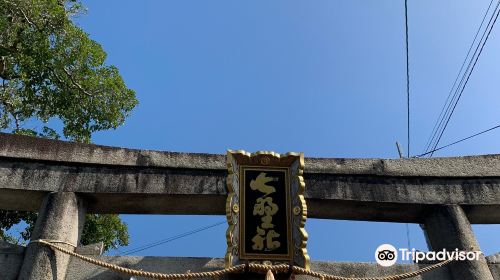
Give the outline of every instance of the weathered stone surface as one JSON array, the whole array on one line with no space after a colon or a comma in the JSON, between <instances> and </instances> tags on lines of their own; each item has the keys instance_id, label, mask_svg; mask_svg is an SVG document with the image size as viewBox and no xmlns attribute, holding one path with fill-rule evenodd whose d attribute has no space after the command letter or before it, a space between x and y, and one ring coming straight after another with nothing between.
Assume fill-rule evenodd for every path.
<instances>
[{"instance_id":1,"label":"weathered stone surface","mask_svg":"<svg viewBox=\"0 0 500 280\"><path fill-rule=\"evenodd\" d=\"M18 274L23 260L24 255L25 247L19 245L11 244L0 239L0 279L5 280L12 280L17 279Z\"/></svg>"},{"instance_id":2,"label":"weathered stone surface","mask_svg":"<svg viewBox=\"0 0 500 280\"><path fill-rule=\"evenodd\" d=\"M182 153L131 149L42 139L25 136L0 133L0 156L21 159L41 160L56 162L78 163L104 165L155 167L226 170L225 155L194 153ZM450 177L500 177L500 155L486 155L482 156L473 156L446 158L383 159L318 158L305 158L306 173L316 173L358 175L404 176L435 177L443 176Z\"/></svg>"},{"instance_id":3,"label":"weathered stone surface","mask_svg":"<svg viewBox=\"0 0 500 280\"><path fill-rule=\"evenodd\" d=\"M491 255L487 257L486 258L489 263L500 264L500 252L497 253L492 255Z\"/></svg>"},{"instance_id":4,"label":"weathered stone surface","mask_svg":"<svg viewBox=\"0 0 500 280\"><path fill-rule=\"evenodd\" d=\"M167 169L97 166L72 166L27 162L7 162L0 159L0 185L9 187L0 188L0 209L35 210L39 207L43 194L50 191L71 191L78 192L88 199L90 212L121 213L224 214L224 202L226 198L225 172L181 169ZM421 222L427 205L450 204L466 204L469 218L473 223L500 223L500 186L496 179L446 179L374 177L355 176L351 177L322 174L305 174L309 217L347 219L411 222Z\"/></svg>"},{"instance_id":5,"label":"weathered stone surface","mask_svg":"<svg viewBox=\"0 0 500 280\"><path fill-rule=\"evenodd\" d=\"M3 240L0 240L0 254L24 254L25 248L24 246L10 243Z\"/></svg>"},{"instance_id":6,"label":"weathered stone surface","mask_svg":"<svg viewBox=\"0 0 500 280\"><path fill-rule=\"evenodd\" d=\"M430 212L425 221L425 226L428 236L430 244L429 244L433 251L439 251L443 249L450 251L457 249L461 251L481 251L480 247L475 237L470 224L464 212L460 206L456 205L449 205L437 207ZM463 261L453 262L449 264L450 270L454 279L488 280L492 280L493 276L488 267L485 257L481 254L480 260L474 261Z\"/></svg>"},{"instance_id":7,"label":"weathered stone surface","mask_svg":"<svg viewBox=\"0 0 500 280\"><path fill-rule=\"evenodd\" d=\"M89 245L79 246L76 248L75 249L75 253L77 253L83 255L98 256L102 255L104 247L103 241L98 243L91 244Z\"/></svg>"},{"instance_id":8,"label":"weathered stone surface","mask_svg":"<svg viewBox=\"0 0 500 280\"><path fill-rule=\"evenodd\" d=\"M494 279L496 280L500 280L500 252L496 253L496 254L486 257L486 259L489 265L489 267Z\"/></svg>"},{"instance_id":9,"label":"weathered stone surface","mask_svg":"<svg viewBox=\"0 0 500 280\"><path fill-rule=\"evenodd\" d=\"M88 202L88 211L99 213L224 214L224 202L226 198L226 178L225 159L224 155L191 154L133 150L0 134L0 208L16 210L37 210L45 193L53 191L79 192ZM306 170L305 177L309 217L361 220L407 222L421 223L429 206L444 204L462 204L471 223L500 223L500 167L500 156L486 156L453 158L388 160L368 159L306 159Z\"/></svg>"},{"instance_id":10,"label":"weathered stone surface","mask_svg":"<svg viewBox=\"0 0 500 280\"><path fill-rule=\"evenodd\" d=\"M77 244L79 229L83 223L84 206L74 193L85 202L86 209L92 213L225 214L226 184L225 155L192 154L125 149L0 134L0 209L42 211L33 238L57 239ZM477 246L469 223L500 223L500 155L467 157L422 159L329 159L307 158L305 177L309 217L360 220L426 223L431 244L440 248L446 246ZM47 279L47 275L56 279L64 277L68 258L34 243L28 246L20 279ZM100 258L143 269L167 272L183 272L187 270L214 269L222 267L222 260L191 258ZM351 263L313 263L313 269L346 276L379 276L398 273L424 265L401 265L389 268L382 268L373 264ZM90 267L86 264L72 265L79 262L73 260L67 279L122 279L122 276ZM456 268L452 264L453 276L474 274L477 279L489 279L486 260ZM451 279L447 267L425 275L422 279ZM499 280L499 264L491 262L490 267L495 279ZM444 205L455 205L445 209L455 209L446 215L436 209ZM15 264L15 258L0 260L0 269L6 264ZM59 192L58 196L51 193L41 209L43 197L52 192ZM9 273L17 273L17 266L13 265ZM440 232L440 223L449 224Z\"/></svg>"},{"instance_id":11,"label":"weathered stone surface","mask_svg":"<svg viewBox=\"0 0 500 280\"><path fill-rule=\"evenodd\" d=\"M79 236L83 227L85 213L83 204L74 193L68 192L61 192L59 193L51 193L47 195L40 210L31 239L35 241L41 239L60 241L72 244L78 244L79 240ZM65 279L68 264L70 258L67 254L52 251L49 247L35 242L28 245L19 277L20 280L42 280ZM68 249L74 249L70 246L60 242L58 245Z\"/></svg>"},{"instance_id":12,"label":"weathered stone surface","mask_svg":"<svg viewBox=\"0 0 500 280\"><path fill-rule=\"evenodd\" d=\"M496 280L500 280L500 264L496 263L498 264L489 264L489 267L494 279Z\"/></svg>"}]
</instances>

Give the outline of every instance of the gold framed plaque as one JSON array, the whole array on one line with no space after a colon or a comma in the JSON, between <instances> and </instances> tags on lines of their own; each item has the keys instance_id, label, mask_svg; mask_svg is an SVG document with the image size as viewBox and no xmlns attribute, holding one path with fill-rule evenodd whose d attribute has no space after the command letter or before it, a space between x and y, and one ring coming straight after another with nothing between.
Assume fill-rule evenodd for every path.
<instances>
[{"instance_id":1,"label":"gold framed plaque","mask_svg":"<svg viewBox=\"0 0 500 280\"><path fill-rule=\"evenodd\" d=\"M308 237L304 228L307 215L307 208L304 196L305 184L303 179L304 161L304 153L289 153L282 155L273 152L263 151L252 154L242 151L236 151L228 150L227 155L228 178L227 176L228 195L226 203L226 214L229 226L226 234L228 247L225 258L225 266L228 267L247 262L251 263L276 264L284 263L298 266L309 269L309 258L306 247Z\"/></svg>"}]
</instances>

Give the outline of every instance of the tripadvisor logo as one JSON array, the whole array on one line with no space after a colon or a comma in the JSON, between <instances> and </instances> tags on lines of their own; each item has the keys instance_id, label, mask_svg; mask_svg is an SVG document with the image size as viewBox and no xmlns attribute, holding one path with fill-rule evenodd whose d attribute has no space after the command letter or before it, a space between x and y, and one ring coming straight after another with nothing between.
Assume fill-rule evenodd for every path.
<instances>
[{"instance_id":1,"label":"tripadvisor logo","mask_svg":"<svg viewBox=\"0 0 500 280\"><path fill-rule=\"evenodd\" d=\"M385 267L391 266L395 264L397 260L398 253L395 247L390 244L382 244L376 249L375 254L375 259L378 264Z\"/></svg>"},{"instance_id":2,"label":"tripadvisor logo","mask_svg":"<svg viewBox=\"0 0 500 280\"><path fill-rule=\"evenodd\" d=\"M418 251L415 249L400 248L398 250L390 244L381 244L375 251L375 260L380 265L386 267L394 265L398 259L399 254L401 261L411 261L415 263L418 263L424 260L431 261L436 261L455 260L459 261L470 260L479 260L479 258L482 253L481 251L461 251L457 249L450 251L445 250L424 252Z\"/></svg>"}]
</instances>

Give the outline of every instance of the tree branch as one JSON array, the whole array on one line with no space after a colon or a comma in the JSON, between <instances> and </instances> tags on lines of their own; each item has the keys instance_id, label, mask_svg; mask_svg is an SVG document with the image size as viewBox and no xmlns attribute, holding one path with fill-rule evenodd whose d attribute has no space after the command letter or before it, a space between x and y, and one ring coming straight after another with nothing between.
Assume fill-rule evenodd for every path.
<instances>
[{"instance_id":1,"label":"tree branch","mask_svg":"<svg viewBox=\"0 0 500 280\"><path fill-rule=\"evenodd\" d=\"M20 121L18 116L19 112L15 112L13 109L13 105L9 102L6 100L2 98L1 101L4 106L5 110L11 115L14 120L15 126L16 126L16 130L19 130L20 126Z\"/></svg>"},{"instance_id":2,"label":"tree branch","mask_svg":"<svg viewBox=\"0 0 500 280\"><path fill-rule=\"evenodd\" d=\"M27 22L31 25L37 28L38 30L38 26L30 20L23 10L20 7L19 10Z\"/></svg>"},{"instance_id":3,"label":"tree branch","mask_svg":"<svg viewBox=\"0 0 500 280\"><path fill-rule=\"evenodd\" d=\"M16 79L21 78L19 77L21 76L10 73L8 73L7 64L7 59L5 56L1 56L0 59L0 78L3 80L9 80Z\"/></svg>"},{"instance_id":4,"label":"tree branch","mask_svg":"<svg viewBox=\"0 0 500 280\"><path fill-rule=\"evenodd\" d=\"M94 96L88 92L76 81L74 79L71 73L64 67L62 67L63 71L67 74L68 77L74 86L76 87L83 93L90 97Z\"/></svg>"}]
</instances>

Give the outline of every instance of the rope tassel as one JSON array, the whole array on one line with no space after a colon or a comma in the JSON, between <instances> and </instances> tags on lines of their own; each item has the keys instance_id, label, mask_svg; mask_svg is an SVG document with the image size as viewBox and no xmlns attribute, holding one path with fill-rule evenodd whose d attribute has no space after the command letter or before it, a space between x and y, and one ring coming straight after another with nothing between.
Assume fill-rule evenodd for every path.
<instances>
[{"instance_id":1,"label":"rope tassel","mask_svg":"<svg viewBox=\"0 0 500 280\"><path fill-rule=\"evenodd\" d=\"M274 276L271 270L268 270L266 275L265 280L275 280Z\"/></svg>"}]
</instances>

